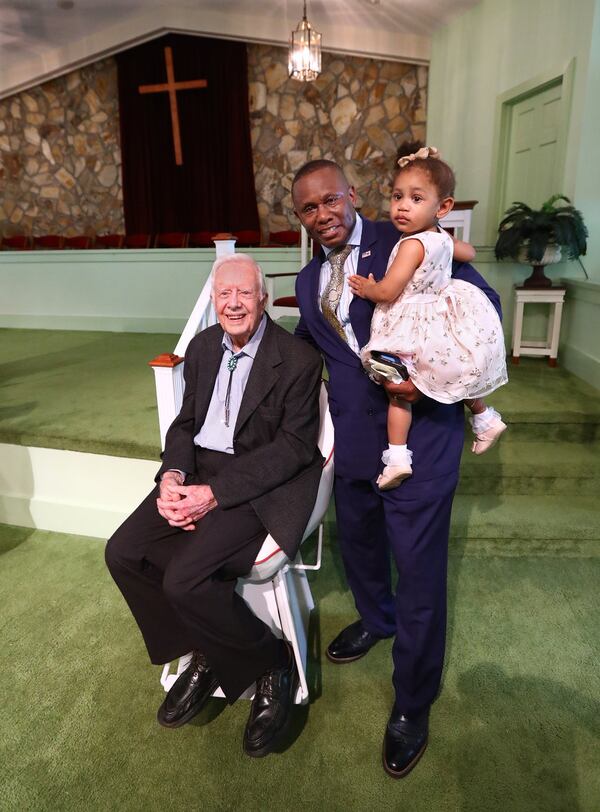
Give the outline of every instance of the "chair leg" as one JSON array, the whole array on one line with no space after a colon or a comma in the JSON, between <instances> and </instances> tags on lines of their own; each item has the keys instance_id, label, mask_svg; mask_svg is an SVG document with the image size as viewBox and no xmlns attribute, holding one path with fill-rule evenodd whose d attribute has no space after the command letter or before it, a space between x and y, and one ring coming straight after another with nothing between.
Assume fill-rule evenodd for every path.
<instances>
[{"instance_id":1,"label":"chair leg","mask_svg":"<svg viewBox=\"0 0 600 812\"><path fill-rule=\"evenodd\" d=\"M314 603L306 575L303 571L292 570L285 568L276 574L273 580L275 593L283 634L292 646L299 676L299 687L295 700L296 704L307 704L309 697L306 670L308 647L308 628L310 613L314 607Z\"/></svg>"},{"instance_id":2,"label":"chair leg","mask_svg":"<svg viewBox=\"0 0 600 812\"><path fill-rule=\"evenodd\" d=\"M162 671L160 681L165 691L168 692L178 677L187 667L193 654L191 652L179 658L177 662L177 667L175 672L171 673L171 667L172 663L165 664Z\"/></svg>"},{"instance_id":3,"label":"chair leg","mask_svg":"<svg viewBox=\"0 0 600 812\"><path fill-rule=\"evenodd\" d=\"M314 602L305 571L284 567L269 581L262 583L254 583L246 582L241 584L240 593L252 609L271 629L276 635L289 641L292 647L299 676L299 685L295 700L295 704L307 704L309 696L306 672L308 646L308 629L310 614L314 607ZM191 658L191 653L179 659L175 673L171 671L171 664L167 664L163 668L160 680L165 692L169 691L179 675L185 670ZM240 698L252 699L255 686L251 686ZM218 687L212 695L216 697L224 697L222 690ZM299 554L294 563L303 563Z\"/></svg>"}]
</instances>

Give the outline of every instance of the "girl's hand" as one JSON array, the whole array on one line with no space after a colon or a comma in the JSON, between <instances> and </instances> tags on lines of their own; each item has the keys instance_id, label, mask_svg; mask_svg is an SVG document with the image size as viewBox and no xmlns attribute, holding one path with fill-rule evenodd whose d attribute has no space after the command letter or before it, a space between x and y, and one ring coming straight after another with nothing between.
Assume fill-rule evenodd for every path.
<instances>
[{"instance_id":1,"label":"girl's hand","mask_svg":"<svg viewBox=\"0 0 600 812\"><path fill-rule=\"evenodd\" d=\"M369 295L373 290L377 284L372 274L369 274L368 278L358 275L353 275L348 278L349 285L354 294L362 298L370 298Z\"/></svg>"}]
</instances>

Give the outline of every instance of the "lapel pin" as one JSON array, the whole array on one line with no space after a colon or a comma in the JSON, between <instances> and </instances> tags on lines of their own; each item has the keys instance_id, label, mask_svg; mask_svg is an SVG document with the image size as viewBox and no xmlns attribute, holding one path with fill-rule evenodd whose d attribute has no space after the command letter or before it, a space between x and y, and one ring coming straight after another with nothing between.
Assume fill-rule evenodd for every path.
<instances>
[{"instance_id":1,"label":"lapel pin","mask_svg":"<svg viewBox=\"0 0 600 812\"><path fill-rule=\"evenodd\" d=\"M361 255L362 260L363 259L368 257L371 255L371 251L369 250L365 252Z\"/></svg>"}]
</instances>

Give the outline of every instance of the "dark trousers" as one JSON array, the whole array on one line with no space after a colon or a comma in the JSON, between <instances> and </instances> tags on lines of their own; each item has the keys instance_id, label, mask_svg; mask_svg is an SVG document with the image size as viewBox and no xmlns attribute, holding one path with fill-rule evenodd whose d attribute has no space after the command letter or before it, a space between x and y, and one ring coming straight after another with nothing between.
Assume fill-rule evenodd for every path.
<instances>
[{"instance_id":1,"label":"dark trousers","mask_svg":"<svg viewBox=\"0 0 600 812\"><path fill-rule=\"evenodd\" d=\"M281 659L283 644L253 612L235 590L237 578L246 574L253 565L267 532L249 504L225 510L216 507L197 523L194 532L172 527L159 515L156 504L158 485L109 540L106 549L107 566L127 602L142 633L151 661L156 664L168 663L194 649L202 652L216 675L227 699L232 702L262 674ZM229 455L198 449L196 482L227 465Z\"/></svg>"},{"instance_id":2,"label":"dark trousers","mask_svg":"<svg viewBox=\"0 0 600 812\"><path fill-rule=\"evenodd\" d=\"M355 600L356 607L367 630L380 638L394 636L393 653L396 706L406 715L416 715L433 702L439 690L445 654L447 557L451 509L457 477L439 478L417 484L407 479L400 487L381 492L373 481L335 478L335 495L338 536L347 579ZM398 571L395 595L392 590L390 550Z\"/></svg>"}]
</instances>

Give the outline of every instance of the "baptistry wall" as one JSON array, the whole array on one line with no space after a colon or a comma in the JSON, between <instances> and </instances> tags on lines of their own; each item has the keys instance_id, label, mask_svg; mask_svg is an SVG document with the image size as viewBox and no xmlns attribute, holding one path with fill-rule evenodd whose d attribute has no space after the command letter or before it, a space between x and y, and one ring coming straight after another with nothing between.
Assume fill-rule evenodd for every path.
<instances>
[{"instance_id":1,"label":"baptistry wall","mask_svg":"<svg viewBox=\"0 0 600 812\"><path fill-rule=\"evenodd\" d=\"M406 139L425 138L427 68L410 64L323 53L323 72L317 81L305 84L287 78L287 49L251 43L248 47L249 69L249 96L256 191L264 240L269 232L298 227L289 193L293 174L306 160L325 157L339 162L357 189L363 213L371 217L385 216L389 207L389 174L398 145ZM0 234L42 235L54 233L66 236L124 231L116 62L109 57L0 102Z\"/></svg>"},{"instance_id":2,"label":"baptistry wall","mask_svg":"<svg viewBox=\"0 0 600 812\"><path fill-rule=\"evenodd\" d=\"M315 82L303 83L287 78L287 49L251 43L248 47L251 132L254 155L255 182L262 229L265 236L271 231L298 228L290 193L294 172L308 160L323 158L335 160L342 166L349 180L357 190L362 213L371 218L385 217L389 211L390 175L398 146L404 141L425 138L428 69L412 64L322 53L322 74Z\"/></svg>"},{"instance_id":3,"label":"baptistry wall","mask_svg":"<svg viewBox=\"0 0 600 812\"><path fill-rule=\"evenodd\" d=\"M59 234L65 236L87 233L123 232L124 226L120 164L119 127L116 64L112 58L89 65L0 102L0 233L7 235L21 233L30 235Z\"/></svg>"}]
</instances>

